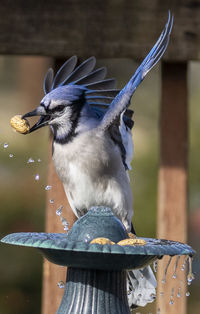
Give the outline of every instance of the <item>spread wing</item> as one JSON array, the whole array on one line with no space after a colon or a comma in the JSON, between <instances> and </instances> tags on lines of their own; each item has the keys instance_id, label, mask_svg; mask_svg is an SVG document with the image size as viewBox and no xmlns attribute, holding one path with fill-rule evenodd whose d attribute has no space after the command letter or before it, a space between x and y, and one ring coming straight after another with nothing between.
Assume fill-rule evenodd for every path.
<instances>
[{"instance_id":1,"label":"spread wing","mask_svg":"<svg viewBox=\"0 0 200 314\"><path fill-rule=\"evenodd\" d=\"M161 58L167 48L168 44L173 23L173 16L169 13L168 20L165 27L156 43L149 53L138 68L135 73L130 80L125 86L118 94L111 103L100 124L99 125L99 129L105 130L111 126L119 118L123 111L125 111L129 105L132 96L138 86L142 81L146 75L157 63Z\"/></svg>"},{"instance_id":2,"label":"spread wing","mask_svg":"<svg viewBox=\"0 0 200 314\"><path fill-rule=\"evenodd\" d=\"M66 96L68 100L74 101L84 93L84 99L86 103L90 106L97 119L101 120L108 109L110 104L118 93L119 93L119 89L115 89L116 82L114 78L105 79L107 71L105 67L102 67L95 70L94 69L96 62L95 57L91 57L86 60L77 66L77 56L73 56L67 60L58 71L54 77L53 69L49 69L45 77L43 86L45 94L52 93L54 92L54 97L61 96L65 98ZM132 110L126 110L123 117L126 126L133 128L133 122L132 118L133 112ZM59 87L63 87L64 86L69 86L65 93L63 89L59 91Z\"/></svg>"}]
</instances>

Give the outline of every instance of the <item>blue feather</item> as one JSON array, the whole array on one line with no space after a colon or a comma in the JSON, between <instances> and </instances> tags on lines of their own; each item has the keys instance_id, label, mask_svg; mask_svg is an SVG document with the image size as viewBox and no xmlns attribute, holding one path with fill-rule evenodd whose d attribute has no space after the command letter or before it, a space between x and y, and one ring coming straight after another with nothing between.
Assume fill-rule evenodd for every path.
<instances>
[{"instance_id":1,"label":"blue feather","mask_svg":"<svg viewBox=\"0 0 200 314\"><path fill-rule=\"evenodd\" d=\"M172 27L173 23L173 16L169 13L168 20L162 33L154 46L138 68L135 73L129 81L125 86L115 98L110 105L109 108L101 122L100 128L104 129L108 128L125 109L129 106L131 98L133 94L138 86L142 81L148 72L155 66L162 56L167 48Z\"/></svg>"}]
</instances>

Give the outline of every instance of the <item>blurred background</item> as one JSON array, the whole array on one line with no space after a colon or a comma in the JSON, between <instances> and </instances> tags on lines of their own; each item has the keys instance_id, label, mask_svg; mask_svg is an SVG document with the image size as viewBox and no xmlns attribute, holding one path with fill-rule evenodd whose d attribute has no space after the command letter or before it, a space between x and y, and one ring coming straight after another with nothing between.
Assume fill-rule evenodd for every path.
<instances>
[{"instance_id":1,"label":"blurred background","mask_svg":"<svg viewBox=\"0 0 200 314\"><path fill-rule=\"evenodd\" d=\"M49 132L48 128L43 128L38 131L26 136L14 132L9 125L10 118L16 114L22 114L36 107L43 95L42 85L44 76L47 69L52 62L51 58L37 57L8 57L0 56L0 238L9 233L26 231L43 232L44 227L47 175L48 151L48 142ZM155 69L148 76L138 89L132 100L135 125L133 129L133 136L135 148L134 153L134 159L132 163L131 182L134 198L134 224L138 234L147 237L156 237L157 182L159 157L159 136L160 68L158 64ZM5 245L0 246L0 314L33 314L40 313L41 303L42 268L42 256L34 250ZM193 264L194 268L195 280L189 288L190 294L188 298L188 313L199 314L200 302L199 298L200 280L200 198L199 194L200 174L199 152L200 148L200 104L200 90L199 86L200 66L199 62L190 62L188 79L189 85L189 135L190 139L189 158L189 193L188 216L188 242L197 252ZM106 65L108 69L108 76L117 78L119 88L124 85L136 69L137 64L129 59L107 59L98 61L98 65ZM153 304L143 309L138 309L136 313L157 313ZM57 210L52 203L52 210Z\"/></svg>"}]
</instances>

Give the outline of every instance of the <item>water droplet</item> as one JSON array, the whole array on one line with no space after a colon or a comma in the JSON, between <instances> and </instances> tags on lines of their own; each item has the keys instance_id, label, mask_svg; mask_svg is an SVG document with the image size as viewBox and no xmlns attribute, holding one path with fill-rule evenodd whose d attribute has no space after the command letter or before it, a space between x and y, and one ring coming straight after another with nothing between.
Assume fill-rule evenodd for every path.
<instances>
[{"instance_id":1,"label":"water droplet","mask_svg":"<svg viewBox=\"0 0 200 314\"><path fill-rule=\"evenodd\" d=\"M184 271L186 267L187 262L189 258L188 256L187 256L184 261L182 265L181 266L181 270Z\"/></svg>"},{"instance_id":2,"label":"water droplet","mask_svg":"<svg viewBox=\"0 0 200 314\"><path fill-rule=\"evenodd\" d=\"M40 178L39 174L36 174L35 176L35 180L38 181Z\"/></svg>"},{"instance_id":3,"label":"water droplet","mask_svg":"<svg viewBox=\"0 0 200 314\"><path fill-rule=\"evenodd\" d=\"M8 143L4 143L3 147L6 148L8 147Z\"/></svg>"},{"instance_id":4,"label":"water droplet","mask_svg":"<svg viewBox=\"0 0 200 314\"><path fill-rule=\"evenodd\" d=\"M178 265L178 263L180 259L180 255L176 257L176 261L174 267L174 272L172 278L176 279L177 277L176 273Z\"/></svg>"},{"instance_id":5,"label":"water droplet","mask_svg":"<svg viewBox=\"0 0 200 314\"><path fill-rule=\"evenodd\" d=\"M166 266L162 280L162 283L165 284L166 282L166 277L169 265L170 265L172 258L172 256L170 256Z\"/></svg>"},{"instance_id":6,"label":"water droplet","mask_svg":"<svg viewBox=\"0 0 200 314\"><path fill-rule=\"evenodd\" d=\"M58 287L62 289L65 287L65 283L63 281L59 281L57 284Z\"/></svg>"},{"instance_id":7,"label":"water droplet","mask_svg":"<svg viewBox=\"0 0 200 314\"><path fill-rule=\"evenodd\" d=\"M153 262L153 266L154 272L157 272L157 267L158 263L157 260Z\"/></svg>"},{"instance_id":8,"label":"water droplet","mask_svg":"<svg viewBox=\"0 0 200 314\"><path fill-rule=\"evenodd\" d=\"M50 199L49 201L51 205L52 204L54 203L54 199Z\"/></svg>"},{"instance_id":9,"label":"water droplet","mask_svg":"<svg viewBox=\"0 0 200 314\"><path fill-rule=\"evenodd\" d=\"M41 162L41 159L39 157L38 162Z\"/></svg>"},{"instance_id":10,"label":"water droplet","mask_svg":"<svg viewBox=\"0 0 200 314\"><path fill-rule=\"evenodd\" d=\"M190 292L189 291L187 292L186 293L187 298L189 295L190 297Z\"/></svg>"},{"instance_id":11,"label":"water droplet","mask_svg":"<svg viewBox=\"0 0 200 314\"><path fill-rule=\"evenodd\" d=\"M69 224L65 218L61 216L60 215L61 222L64 227L67 226L69 226Z\"/></svg>"},{"instance_id":12,"label":"water droplet","mask_svg":"<svg viewBox=\"0 0 200 314\"><path fill-rule=\"evenodd\" d=\"M48 185L45 187L45 189L46 191L51 190L52 186Z\"/></svg>"},{"instance_id":13,"label":"water droplet","mask_svg":"<svg viewBox=\"0 0 200 314\"><path fill-rule=\"evenodd\" d=\"M56 211L56 215L60 216L62 214L63 206L60 206Z\"/></svg>"},{"instance_id":14,"label":"water droplet","mask_svg":"<svg viewBox=\"0 0 200 314\"><path fill-rule=\"evenodd\" d=\"M192 259L193 258L189 257L189 269L187 277L187 284L190 285L191 285L192 282L195 278L193 273L192 272Z\"/></svg>"},{"instance_id":15,"label":"water droplet","mask_svg":"<svg viewBox=\"0 0 200 314\"><path fill-rule=\"evenodd\" d=\"M169 304L172 305L174 304L174 288L171 289L171 294Z\"/></svg>"},{"instance_id":16,"label":"water droplet","mask_svg":"<svg viewBox=\"0 0 200 314\"><path fill-rule=\"evenodd\" d=\"M34 159L30 157L27 162L28 163L34 163Z\"/></svg>"},{"instance_id":17,"label":"water droplet","mask_svg":"<svg viewBox=\"0 0 200 314\"><path fill-rule=\"evenodd\" d=\"M185 266L184 263L181 267L181 271L184 271L185 270Z\"/></svg>"},{"instance_id":18,"label":"water droplet","mask_svg":"<svg viewBox=\"0 0 200 314\"><path fill-rule=\"evenodd\" d=\"M177 297L180 298L181 296L181 287L179 287L178 290Z\"/></svg>"},{"instance_id":19,"label":"water droplet","mask_svg":"<svg viewBox=\"0 0 200 314\"><path fill-rule=\"evenodd\" d=\"M15 156L13 154L9 154L9 157L12 158Z\"/></svg>"},{"instance_id":20,"label":"water droplet","mask_svg":"<svg viewBox=\"0 0 200 314\"><path fill-rule=\"evenodd\" d=\"M187 280L187 284L190 285L191 285L192 282L195 278L193 273L189 274L188 273Z\"/></svg>"}]
</instances>

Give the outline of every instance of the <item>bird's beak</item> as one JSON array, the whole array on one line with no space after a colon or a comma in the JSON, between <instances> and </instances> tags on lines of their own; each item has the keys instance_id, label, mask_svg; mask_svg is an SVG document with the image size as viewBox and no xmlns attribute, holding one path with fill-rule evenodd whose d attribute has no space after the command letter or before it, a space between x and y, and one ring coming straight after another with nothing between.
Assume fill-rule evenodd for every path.
<instances>
[{"instance_id":1,"label":"bird's beak","mask_svg":"<svg viewBox=\"0 0 200 314\"><path fill-rule=\"evenodd\" d=\"M35 124L30 128L29 133L30 133L44 126L48 125L48 121L49 122L51 118L50 115L45 114L40 112L38 109L36 109L32 111L27 113L22 116L22 119L35 116L40 116L40 117L36 124Z\"/></svg>"}]
</instances>

